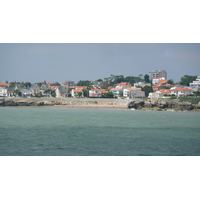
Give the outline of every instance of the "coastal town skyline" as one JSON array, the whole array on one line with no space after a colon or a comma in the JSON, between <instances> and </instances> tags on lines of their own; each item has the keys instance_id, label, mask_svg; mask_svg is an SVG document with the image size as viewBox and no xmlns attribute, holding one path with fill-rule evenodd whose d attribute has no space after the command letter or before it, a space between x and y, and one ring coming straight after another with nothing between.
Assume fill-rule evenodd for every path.
<instances>
[{"instance_id":1,"label":"coastal town skyline","mask_svg":"<svg viewBox=\"0 0 200 200\"><path fill-rule=\"evenodd\" d=\"M49 43L45 44L39 43L18 43L10 44L2 43L0 46L0 61L1 69L0 80L1 82L10 81L39 82L45 80L52 82L60 82L68 80L72 80L76 82L80 80L89 80L94 81L98 79L107 77L111 74L127 76L133 76L137 77L141 74L145 75L154 70L159 69L163 69L167 71L169 79L173 79L175 83L186 74L194 76L200 74L200 44L177 44L138 43L86 43L67 43L59 44Z\"/></svg>"}]
</instances>

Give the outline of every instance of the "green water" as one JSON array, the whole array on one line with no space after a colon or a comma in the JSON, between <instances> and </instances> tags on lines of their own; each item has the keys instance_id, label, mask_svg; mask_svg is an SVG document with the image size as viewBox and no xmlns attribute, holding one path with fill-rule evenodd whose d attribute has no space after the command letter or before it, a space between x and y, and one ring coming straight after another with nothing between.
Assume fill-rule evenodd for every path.
<instances>
[{"instance_id":1,"label":"green water","mask_svg":"<svg viewBox=\"0 0 200 200\"><path fill-rule=\"evenodd\" d=\"M71 109L63 108L13 107L0 107L0 155L3 156L177 156L181 155L186 156L200 156L200 112L190 112L142 111L120 110L92 109Z\"/></svg>"}]
</instances>

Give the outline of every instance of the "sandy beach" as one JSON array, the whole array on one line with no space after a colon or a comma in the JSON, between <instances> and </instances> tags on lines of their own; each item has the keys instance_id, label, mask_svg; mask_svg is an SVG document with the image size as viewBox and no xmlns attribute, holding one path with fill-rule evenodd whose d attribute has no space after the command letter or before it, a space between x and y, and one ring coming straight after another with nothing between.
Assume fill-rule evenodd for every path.
<instances>
[{"instance_id":1,"label":"sandy beach","mask_svg":"<svg viewBox=\"0 0 200 200\"><path fill-rule=\"evenodd\" d=\"M123 105L101 105L97 104L95 105L89 104L91 105L55 105L52 107L63 108L87 108L92 109L90 108L95 109L127 109L127 106Z\"/></svg>"}]
</instances>

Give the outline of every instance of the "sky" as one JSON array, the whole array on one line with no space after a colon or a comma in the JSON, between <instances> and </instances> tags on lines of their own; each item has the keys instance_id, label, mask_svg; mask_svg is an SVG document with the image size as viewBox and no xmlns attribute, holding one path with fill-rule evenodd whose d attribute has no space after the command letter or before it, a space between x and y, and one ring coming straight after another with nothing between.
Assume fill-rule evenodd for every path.
<instances>
[{"instance_id":1,"label":"sky","mask_svg":"<svg viewBox=\"0 0 200 200\"><path fill-rule=\"evenodd\" d=\"M110 76L110 74L116 75L135 76L144 75L153 70L167 70L168 79L173 79L176 83L183 75L200 75L200 43L0 43L0 82L4 82L21 81L34 83L41 82L45 80L49 82L61 82L69 80L77 82L80 80L89 80L94 81L100 78L102 79Z\"/></svg>"}]
</instances>

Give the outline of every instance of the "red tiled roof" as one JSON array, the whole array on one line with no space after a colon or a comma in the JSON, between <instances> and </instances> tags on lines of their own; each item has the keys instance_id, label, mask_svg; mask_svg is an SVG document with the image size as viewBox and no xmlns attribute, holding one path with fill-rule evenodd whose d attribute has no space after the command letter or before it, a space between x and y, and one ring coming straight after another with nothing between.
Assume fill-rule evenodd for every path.
<instances>
[{"instance_id":1,"label":"red tiled roof","mask_svg":"<svg viewBox=\"0 0 200 200\"><path fill-rule=\"evenodd\" d=\"M160 90L159 91L159 92L164 93L171 93L171 90L169 89L162 89Z\"/></svg>"},{"instance_id":2,"label":"red tiled roof","mask_svg":"<svg viewBox=\"0 0 200 200\"><path fill-rule=\"evenodd\" d=\"M157 86L152 86L152 88L159 88L161 86L159 86L155 85Z\"/></svg>"},{"instance_id":3,"label":"red tiled roof","mask_svg":"<svg viewBox=\"0 0 200 200\"><path fill-rule=\"evenodd\" d=\"M186 88L175 88L177 89L172 89L172 91L193 91L193 90Z\"/></svg>"},{"instance_id":4,"label":"red tiled roof","mask_svg":"<svg viewBox=\"0 0 200 200\"><path fill-rule=\"evenodd\" d=\"M56 86L50 86L51 90L56 90Z\"/></svg>"},{"instance_id":5,"label":"red tiled roof","mask_svg":"<svg viewBox=\"0 0 200 200\"><path fill-rule=\"evenodd\" d=\"M72 86L76 89L87 89L87 86Z\"/></svg>"},{"instance_id":6,"label":"red tiled roof","mask_svg":"<svg viewBox=\"0 0 200 200\"><path fill-rule=\"evenodd\" d=\"M131 84L127 82L122 82L114 85L117 86L121 86L122 87L131 86Z\"/></svg>"},{"instance_id":7,"label":"red tiled roof","mask_svg":"<svg viewBox=\"0 0 200 200\"><path fill-rule=\"evenodd\" d=\"M169 81L167 80L161 80L157 83L159 84L163 84Z\"/></svg>"},{"instance_id":8,"label":"red tiled roof","mask_svg":"<svg viewBox=\"0 0 200 200\"><path fill-rule=\"evenodd\" d=\"M112 88L111 90L113 91L122 90L122 88Z\"/></svg>"},{"instance_id":9,"label":"red tiled roof","mask_svg":"<svg viewBox=\"0 0 200 200\"><path fill-rule=\"evenodd\" d=\"M84 92L80 89L75 89L74 92Z\"/></svg>"},{"instance_id":10,"label":"red tiled roof","mask_svg":"<svg viewBox=\"0 0 200 200\"><path fill-rule=\"evenodd\" d=\"M104 89L100 89L101 92L104 93L108 93L108 91Z\"/></svg>"},{"instance_id":11,"label":"red tiled roof","mask_svg":"<svg viewBox=\"0 0 200 200\"><path fill-rule=\"evenodd\" d=\"M53 84L54 83L47 82L45 83L49 85ZM44 84L44 82L39 82L42 84Z\"/></svg>"},{"instance_id":12,"label":"red tiled roof","mask_svg":"<svg viewBox=\"0 0 200 200\"><path fill-rule=\"evenodd\" d=\"M133 91L138 91L136 89L132 88L126 88L126 90Z\"/></svg>"},{"instance_id":13,"label":"red tiled roof","mask_svg":"<svg viewBox=\"0 0 200 200\"><path fill-rule=\"evenodd\" d=\"M10 86L11 84L0 83L0 86Z\"/></svg>"}]
</instances>

